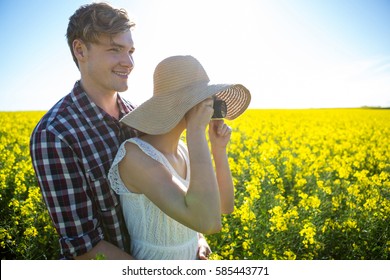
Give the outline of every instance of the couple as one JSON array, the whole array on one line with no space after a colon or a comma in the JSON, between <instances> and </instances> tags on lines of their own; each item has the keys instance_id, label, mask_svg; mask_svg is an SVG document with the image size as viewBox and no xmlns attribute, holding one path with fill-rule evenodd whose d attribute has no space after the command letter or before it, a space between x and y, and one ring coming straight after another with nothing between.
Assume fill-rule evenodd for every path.
<instances>
[{"instance_id":1,"label":"couple","mask_svg":"<svg viewBox=\"0 0 390 280\"><path fill-rule=\"evenodd\" d=\"M168 58L159 63L154 72L154 96L138 107L121 98L118 92L127 91L127 79L134 65L133 58L134 46L130 30L134 25L128 18L126 13L101 2L80 7L70 19L67 33L68 43L75 62L81 73L81 79L75 85L72 92L59 101L40 121L32 134L30 147L33 163L46 205L60 238L61 257L67 259L93 259L99 252L109 259L206 259L211 251L202 234L218 232L221 226L221 214L233 211L234 191L225 147L230 139L231 130L221 119L212 120L214 100L222 100L226 103L227 119L234 119L244 112L250 101L250 92L242 85L212 85L200 63L192 56L176 56ZM209 125L210 153L205 131ZM186 129L186 144L179 139ZM211 154L214 160L215 170L212 163Z\"/></svg>"}]
</instances>

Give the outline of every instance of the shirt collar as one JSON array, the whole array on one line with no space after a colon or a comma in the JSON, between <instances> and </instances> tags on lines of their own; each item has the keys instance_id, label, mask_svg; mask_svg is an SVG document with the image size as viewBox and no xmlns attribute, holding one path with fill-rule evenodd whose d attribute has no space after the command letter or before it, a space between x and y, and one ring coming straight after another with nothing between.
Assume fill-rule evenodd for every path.
<instances>
[{"instance_id":1,"label":"shirt collar","mask_svg":"<svg viewBox=\"0 0 390 280\"><path fill-rule=\"evenodd\" d=\"M110 119L110 120L115 121L115 119L98 106L90 99L85 91L81 85L80 81L77 81L75 84L73 89L71 93L71 97L74 104L78 109L79 111L88 122L91 127L95 127L105 122ZM128 107L134 108L130 103L126 101L118 94L117 101L118 106L120 111L120 118L121 118L132 110Z\"/></svg>"},{"instance_id":2,"label":"shirt collar","mask_svg":"<svg viewBox=\"0 0 390 280\"><path fill-rule=\"evenodd\" d=\"M135 107L130 103L122 98L118 92L117 97L117 103L120 110L120 119L132 111Z\"/></svg>"}]
</instances>

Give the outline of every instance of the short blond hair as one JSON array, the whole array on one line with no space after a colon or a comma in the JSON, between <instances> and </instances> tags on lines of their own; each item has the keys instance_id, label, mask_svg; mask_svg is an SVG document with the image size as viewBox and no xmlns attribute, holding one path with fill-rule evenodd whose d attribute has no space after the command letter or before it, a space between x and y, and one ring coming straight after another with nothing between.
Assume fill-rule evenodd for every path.
<instances>
[{"instance_id":1,"label":"short blond hair","mask_svg":"<svg viewBox=\"0 0 390 280\"><path fill-rule=\"evenodd\" d=\"M70 17L66 35L73 59L78 67L78 62L73 51L73 44L74 40L79 39L83 41L88 46L89 43L99 43L99 35L107 35L112 36L129 30L136 25L130 20L127 13L124 9L117 9L106 3L93 3L91 4L83 5Z\"/></svg>"}]
</instances>

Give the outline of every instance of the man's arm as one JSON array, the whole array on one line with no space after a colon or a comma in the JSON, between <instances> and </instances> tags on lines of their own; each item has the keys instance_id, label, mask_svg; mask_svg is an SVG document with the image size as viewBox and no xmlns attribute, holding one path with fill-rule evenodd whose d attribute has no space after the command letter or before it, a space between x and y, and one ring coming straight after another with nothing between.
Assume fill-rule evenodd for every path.
<instances>
[{"instance_id":1,"label":"man's arm","mask_svg":"<svg viewBox=\"0 0 390 280\"><path fill-rule=\"evenodd\" d=\"M82 255L78 256L75 257L76 260L89 260L94 259L100 254L105 258L103 259L112 260L134 260L134 258L119 248L104 240L101 240L100 242L89 251L86 253Z\"/></svg>"},{"instance_id":2,"label":"man's arm","mask_svg":"<svg viewBox=\"0 0 390 280\"><path fill-rule=\"evenodd\" d=\"M63 255L67 258L73 258L78 255L85 253L85 258L96 258L95 251L105 254L107 258L116 258L125 257L122 253L118 253L121 249L109 244L107 241L102 242L104 237L101 226L102 222L96 206L96 202L93 197L79 159L77 157L74 150L54 133L46 130L41 130L33 133L31 141L31 153L33 165L37 175L42 194L55 227L60 237L61 250ZM88 249L98 246L98 247L89 254Z\"/></svg>"}]
</instances>

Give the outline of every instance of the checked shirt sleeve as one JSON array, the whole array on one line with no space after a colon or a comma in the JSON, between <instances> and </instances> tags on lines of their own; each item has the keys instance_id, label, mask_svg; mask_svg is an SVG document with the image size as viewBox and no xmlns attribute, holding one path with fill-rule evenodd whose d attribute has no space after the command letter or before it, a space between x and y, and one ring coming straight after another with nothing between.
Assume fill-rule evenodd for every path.
<instances>
[{"instance_id":1,"label":"checked shirt sleeve","mask_svg":"<svg viewBox=\"0 0 390 280\"><path fill-rule=\"evenodd\" d=\"M47 129L35 131L31 139L31 154L33 163L38 179L39 184L42 190L43 197L60 238L60 242L62 254L68 259L86 252L103 239L103 231L98 222L98 214L96 210L93 206L93 199L88 187L88 183L78 158L72 148L68 145L64 139L59 139L58 135Z\"/></svg>"}]
</instances>

